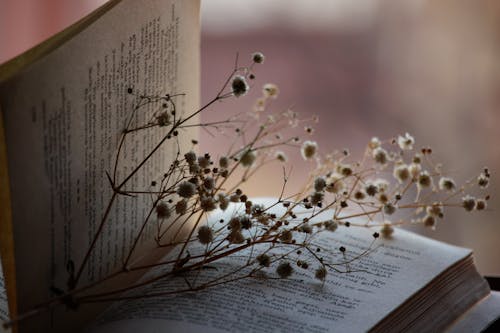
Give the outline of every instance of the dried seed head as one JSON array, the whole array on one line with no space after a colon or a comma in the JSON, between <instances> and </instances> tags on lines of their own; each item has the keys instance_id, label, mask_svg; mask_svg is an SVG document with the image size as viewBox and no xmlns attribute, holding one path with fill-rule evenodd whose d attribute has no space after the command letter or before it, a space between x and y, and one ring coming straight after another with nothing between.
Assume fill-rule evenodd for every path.
<instances>
[{"instance_id":1,"label":"dried seed head","mask_svg":"<svg viewBox=\"0 0 500 333\"><path fill-rule=\"evenodd\" d=\"M316 142L307 140L308 141L304 141L301 148L301 154L304 159L307 160L312 158L316 155L317 151L317 144Z\"/></svg>"},{"instance_id":2,"label":"dried seed head","mask_svg":"<svg viewBox=\"0 0 500 333\"><path fill-rule=\"evenodd\" d=\"M213 233L211 228L205 225L198 228L198 239L201 244L208 244L212 242L213 240Z\"/></svg>"},{"instance_id":3,"label":"dried seed head","mask_svg":"<svg viewBox=\"0 0 500 333\"><path fill-rule=\"evenodd\" d=\"M271 262L271 258L266 254L261 254L257 256L256 259L260 266L267 267L269 267Z\"/></svg>"},{"instance_id":4,"label":"dried seed head","mask_svg":"<svg viewBox=\"0 0 500 333\"><path fill-rule=\"evenodd\" d=\"M415 142L414 138L408 133L406 133L405 136L398 136L397 142L398 142L399 147L403 150L409 150L413 149L413 145Z\"/></svg>"},{"instance_id":5,"label":"dried seed head","mask_svg":"<svg viewBox=\"0 0 500 333\"><path fill-rule=\"evenodd\" d=\"M324 226L326 230L333 232L338 229L338 223L332 220L324 222Z\"/></svg>"},{"instance_id":6,"label":"dried seed head","mask_svg":"<svg viewBox=\"0 0 500 333\"><path fill-rule=\"evenodd\" d=\"M481 188L487 188L489 184L489 173L487 176L485 173L481 173L478 177L477 180L478 186Z\"/></svg>"},{"instance_id":7,"label":"dried seed head","mask_svg":"<svg viewBox=\"0 0 500 333\"><path fill-rule=\"evenodd\" d=\"M203 186L206 190L210 191L211 190L215 187L215 182L213 178L212 177L208 177L203 180Z\"/></svg>"},{"instance_id":8,"label":"dried seed head","mask_svg":"<svg viewBox=\"0 0 500 333\"><path fill-rule=\"evenodd\" d=\"M190 151L184 155L185 158L187 163L190 165L191 165L196 162L197 158L196 152Z\"/></svg>"},{"instance_id":9,"label":"dried seed head","mask_svg":"<svg viewBox=\"0 0 500 333\"><path fill-rule=\"evenodd\" d=\"M429 171L422 171L418 177L418 183L417 183L419 188L426 188L431 186L432 184L432 179L428 172Z\"/></svg>"},{"instance_id":10,"label":"dried seed head","mask_svg":"<svg viewBox=\"0 0 500 333\"><path fill-rule=\"evenodd\" d=\"M260 52L256 52L252 54L252 59L254 63L261 64L264 62L265 58L265 56Z\"/></svg>"},{"instance_id":11,"label":"dried seed head","mask_svg":"<svg viewBox=\"0 0 500 333\"><path fill-rule=\"evenodd\" d=\"M322 177L316 177L314 181L314 188L316 192L321 192L325 189L326 185L326 180Z\"/></svg>"},{"instance_id":12,"label":"dried seed head","mask_svg":"<svg viewBox=\"0 0 500 333\"><path fill-rule=\"evenodd\" d=\"M293 234L292 231L288 230L284 230L280 235L279 237L280 241L285 242L283 243L288 243L292 242L293 238Z\"/></svg>"},{"instance_id":13,"label":"dried seed head","mask_svg":"<svg viewBox=\"0 0 500 333\"><path fill-rule=\"evenodd\" d=\"M436 220L434 216L430 215L426 215L423 219L423 224L427 227L435 228L436 222Z\"/></svg>"},{"instance_id":14,"label":"dried seed head","mask_svg":"<svg viewBox=\"0 0 500 333\"><path fill-rule=\"evenodd\" d=\"M410 177L410 172L408 166L405 164L398 164L400 165L396 165L393 172L393 176L397 179L399 183L403 183L409 179Z\"/></svg>"},{"instance_id":15,"label":"dried seed head","mask_svg":"<svg viewBox=\"0 0 500 333\"><path fill-rule=\"evenodd\" d=\"M196 194L196 186L192 183L187 181L183 181L185 182L180 183L177 190L177 194L181 197L185 198L189 198Z\"/></svg>"},{"instance_id":16,"label":"dried seed head","mask_svg":"<svg viewBox=\"0 0 500 333\"><path fill-rule=\"evenodd\" d=\"M391 224L391 223L387 221L387 222L384 223L383 227L382 227L380 232L383 237L386 238L391 238L393 233L394 233L394 229Z\"/></svg>"},{"instance_id":17,"label":"dried seed head","mask_svg":"<svg viewBox=\"0 0 500 333\"><path fill-rule=\"evenodd\" d=\"M327 271L324 266L322 266L317 269L316 268L315 274L315 278L319 280L324 281L327 275Z\"/></svg>"},{"instance_id":18,"label":"dried seed head","mask_svg":"<svg viewBox=\"0 0 500 333\"><path fill-rule=\"evenodd\" d=\"M248 92L249 88L249 87L244 76L238 75L236 75L233 79L231 85L232 91L235 97L239 97L244 95Z\"/></svg>"},{"instance_id":19,"label":"dried seed head","mask_svg":"<svg viewBox=\"0 0 500 333\"><path fill-rule=\"evenodd\" d=\"M380 147L373 149L372 155L375 161L376 162L382 165L384 165L388 162L389 158L388 154L386 150Z\"/></svg>"},{"instance_id":20,"label":"dried seed head","mask_svg":"<svg viewBox=\"0 0 500 333\"><path fill-rule=\"evenodd\" d=\"M365 199L366 195L364 191L360 190L359 190L354 193L354 198L357 200L361 200Z\"/></svg>"},{"instance_id":21,"label":"dried seed head","mask_svg":"<svg viewBox=\"0 0 500 333\"><path fill-rule=\"evenodd\" d=\"M328 177L327 182L326 191L331 193L335 193L337 194L342 192L345 188L346 187L341 175L336 173L335 173Z\"/></svg>"},{"instance_id":22,"label":"dried seed head","mask_svg":"<svg viewBox=\"0 0 500 333\"><path fill-rule=\"evenodd\" d=\"M200 167L204 169L209 167L210 165L210 157L209 155L207 156L199 156L198 159L198 163Z\"/></svg>"},{"instance_id":23,"label":"dried seed head","mask_svg":"<svg viewBox=\"0 0 500 333\"><path fill-rule=\"evenodd\" d=\"M310 201L312 205L317 206L323 202L324 197L324 193L322 192L314 192L310 197Z\"/></svg>"},{"instance_id":24,"label":"dried seed head","mask_svg":"<svg viewBox=\"0 0 500 333\"><path fill-rule=\"evenodd\" d=\"M276 159L283 163L287 162L288 159L285 153L281 151L277 151L275 154Z\"/></svg>"},{"instance_id":25,"label":"dried seed head","mask_svg":"<svg viewBox=\"0 0 500 333\"><path fill-rule=\"evenodd\" d=\"M427 206L426 209L427 214L431 216L442 218L444 216L444 212L443 205L441 202L436 202L431 205L432 206Z\"/></svg>"},{"instance_id":26,"label":"dried seed head","mask_svg":"<svg viewBox=\"0 0 500 333\"><path fill-rule=\"evenodd\" d=\"M455 183L453 179L448 177L441 177L438 184L440 189L442 190L449 191L453 191L456 187Z\"/></svg>"},{"instance_id":27,"label":"dried seed head","mask_svg":"<svg viewBox=\"0 0 500 333\"><path fill-rule=\"evenodd\" d=\"M385 214L390 215L394 214L396 210L396 206L395 206L391 203L386 203L383 208Z\"/></svg>"},{"instance_id":28,"label":"dried seed head","mask_svg":"<svg viewBox=\"0 0 500 333\"><path fill-rule=\"evenodd\" d=\"M177 214L182 215L186 213L187 207L187 202L184 198L176 203L175 210Z\"/></svg>"},{"instance_id":29,"label":"dried seed head","mask_svg":"<svg viewBox=\"0 0 500 333\"><path fill-rule=\"evenodd\" d=\"M166 203L162 201L161 201L157 204L156 209L157 217L160 219L168 219L171 215L170 209Z\"/></svg>"},{"instance_id":30,"label":"dried seed head","mask_svg":"<svg viewBox=\"0 0 500 333\"><path fill-rule=\"evenodd\" d=\"M477 199L476 202L476 207L475 207L477 211L483 210L487 208L487 205L486 200L482 199Z\"/></svg>"},{"instance_id":31,"label":"dried seed head","mask_svg":"<svg viewBox=\"0 0 500 333\"><path fill-rule=\"evenodd\" d=\"M270 83L268 83L263 86L263 93L266 98L275 98L277 97L279 93L279 89L277 85Z\"/></svg>"},{"instance_id":32,"label":"dried seed head","mask_svg":"<svg viewBox=\"0 0 500 333\"><path fill-rule=\"evenodd\" d=\"M229 167L229 158L228 158L224 156L219 159L219 165L221 168L226 169Z\"/></svg>"},{"instance_id":33,"label":"dried seed head","mask_svg":"<svg viewBox=\"0 0 500 333\"><path fill-rule=\"evenodd\" d=\"M414 162L410 164L408 168L409 168L410 175L411 175L413 179L417 179L417 178L420 174L422 168L420 164L421 163L416 163Z\"/></svg>"},{"instance_id":34,"label":"dried seed head","mask_svg":"<svg viewBox=\"0 0 500 333\"><path fill-rule=\"evenodd\" d=\"M373 184L367 184L365 188L365 191L368 195L373 197L374 196L378 193L378 187Z\"/></svg>"},{"instance_id":35,"label":"dried seed head","mask_svg":"<svg viewBox=\"0 0 500 333\"><path fill-rule=\"evenodd\" d=\"M232 230L234 231L231 231L227 238L230 243L235 244L240 244L244 242L245 240L244 236L242 235L241 231L237 230Z\"/></svg>"},{"instance_id":36,"label":"dried seed head","mask_svg":"<svg viewBox=\"0 0 500 333\"><path fill-rule=\"evenodd\" d=\"M220 209L224 211L228 208L229 204L229 200L227 196L225 194L221 193L219 193L218 196L218 200Z\"/></svg>"},{"instance_id":37,"label":"dried seed head","mask_svg":"<svg viewBox=\"0 0 500 333\"><path fill-rule=\"evenodd\" d=\"M462 205L466 211L471 211L475 208L476 204L476 199L473 197L469 195L468 195L462 198Z\"/></svg>"},{"instance_id":38,"label":"dried seed head","mask_svg":"<svg viewBox=\"0 0 500 333\"><path fill-rule=\"evenodd\" d=\"M166 126L171 124L170 119L170 115L168 111L165 111L161 113L156 117L158 125L161 127Z\"/></svg>"},{"instance_id":39,"label":"dried seed head","mask_svg":"<svg viewBox=\"0 0 500 333\"><path fill-rule=\"evenodd\" d=\"M207 212L215 210L216 208L215 200L211 197L201 197L200 200L200 207L203 211Z\"/></svg>"},{"instance_id":40,"label":"dried seed head","mask_svg":"<svg viewBox=\"0 0 500 333\"><path fill-rule=\"evenodd\" d=\"M381 142L377 137L373 137L370 141L368 145L369 148L373 150L380 147L381 146Z\"/></svg>"},{"instance_id":41,"label":"dried seed head","mask_svg":"<svg viewBox=\"0 0 500 333\"><path fill-rule=\"evenodd\" d=\"M302 232L309 234L311 234L313 229L312 228L309 224L304 224L300 226L299 231Z\"/></svg>"},{"instance_id":42,"label":"dried seed head","mask_svg":"<svg viewBox=\"0 0 500 333\"><path fill-rule=\"evenodd\" d=\"M255 152L251 150L246 150L248 151L244 152L240 158L240 161L243 167L249 167L255 162L256 158L257 157Z\"/></svg>"},{"instance_id":43,"label":"dried seed head","mask_svg":"<svg viewBox=\"0 0 500 333\"><path fill-rule=\"evenodd\" d=\"M291 276L293 272L293 268L289 262L285 261L279 264L276 270L276 273L282 278L287 278Z\"/></svg>"}]
</instances>

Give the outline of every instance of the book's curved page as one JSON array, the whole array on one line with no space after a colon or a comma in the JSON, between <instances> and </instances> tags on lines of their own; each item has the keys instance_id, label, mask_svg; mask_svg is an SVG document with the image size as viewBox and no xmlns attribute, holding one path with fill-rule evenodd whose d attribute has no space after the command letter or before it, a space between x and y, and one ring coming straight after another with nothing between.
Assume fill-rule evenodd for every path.
<instances>
[{"instance_id":1,"label":"book's curved page","mask_svg":"<svg viewBox=\"0 0 500 333\"><path fill-rule=\"evenodd\" d=\"M1 141L0 155L2 183L1 189L2 209L1 221L2 255L12 319L55 296L59 290L67 290L70 262L78 269L101 222L102 216L112 192L105 172L113 170L118 139L140 95L187 94L175 98L178 117L193 112L199 107L199 0L124 0L113 1L70 29L22 56L1 67L0 104L5 139ZM121 268L150 204L150 197L142 196L135 198L120 196L113 206L108 220L81 276L79 287L95 281ZM79 327L92 310L90 306L82 306L76 312L59 305L21 322L18 331L68 331L73 327ZM123 179L165 135L166 128L155 128L148 132L134 133L127 137L117 171L117 180ZM167 170L178 149L177 140L169 140L130 182L131 188L145 189ZM156 244L152 240L140 242L131 260L137 261ZM149 104L133 120L139 125L147 122L156 109ZM195 130L185 132L186 142L180 142L181 149L188 149L197 135Z\"/></svg>"},{"instance_id":2,"label":"book's curved page","mask_svg":"<svg viewBox=\"0 0 500 333\"><path fill-rule=\"evenodd\" d=\"M315 242L323 249L317 254L329 262L347 261L352 273L330 272L324 283L315 279L313 262L308 270L296 267L291 278L283 280L271 279L244 280L224 284L206 290L147 298L143 295L187 289L187 281L201 281L223 275L245 264L251 251L256 255L260 252L258 246L219 263L210 263L212 268L181 277L156 282L139 292L142 298L125 300L112 306L88 332L95 333L135 332L139 330L146 333L169 331L221 333L230 332L367 332L408 300L418 294L425 296L421 291L434 286L432 282L447 272L451 267L465 263L470 259L471 251L426 238L398 228L391 239L378 239L374 250L369 254L351 262L350 260L366 251L373 240L373 229L339 226L335 232L319 232ZM226 213L219 212L212 215L207 223L216 225L220 219L229 220L232 214L242 214L230 209ZM489 291L476 271L472 271L478 286L482 288L482 294L473 296L464 302L474 302ZM315 217L311 222L331 219L331 213L327 211ZM338 249L341 245L347 249L345 259ZM444 324L428 322L427 329ZM267 270L271 277L276 277L273 266ZM278 214L285 212L275 207L271 212ZM402 331L390 327L384 332L395 332ZM251 202L273 204L273 200ZM422 311L412 307L411 311ZM294 211L299 217L301 212ZM283 252L291 250L287 247Z\"/></svg>"}]
</instances>

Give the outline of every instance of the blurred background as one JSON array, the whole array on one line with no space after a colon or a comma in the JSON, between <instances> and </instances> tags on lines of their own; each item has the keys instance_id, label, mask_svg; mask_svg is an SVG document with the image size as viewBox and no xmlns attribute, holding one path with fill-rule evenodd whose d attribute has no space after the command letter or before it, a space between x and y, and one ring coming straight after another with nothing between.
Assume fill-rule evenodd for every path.
<instances>
[{"instance_id":1,"label":"blurred background","mask_svg":"<svg viewBox=\"0 0 500 333\"><path fill-rule=\"evenodd\" d=\"M220 119L236 111L244 111L252 107L263 83L274 82L280 87L280 98L273 103L273 108L284 109L291 107L303 115L318 115L321 120L315 127L314 137L323 152L347 147L358 157L372 136L388 139L408 131L417 139L417 147L431 146L436 159L444 163L446 173L460 181L479 174L484 166L488 166L493 174L493 181L488 190L492 195L488 211L470 215L460 209L447 213L446 220L439 225L436 231L418 229L435 238L475 249L477 265L483 274L500 275L500 227L499 208L500 134L500 2L493 0L394 1L390 0L273 0L234 1L228 0L202 0L202 99L207 101L214 96L233 65L237 51L243 64L253 51L262 51L266 56L265 64L258 68L252 92L238 101L218 104L216 113L205 113L205 120ZM0 0L0 64L66 27L102 4L105 0ZM282 180L271 167L246 189L250 195L277 196ZM289 188L305 179L307 164L293 158L294 168ZM220 145L206 144L209 133L202 132L201 149L213 151Z\"/></svg>"}]
</instances>

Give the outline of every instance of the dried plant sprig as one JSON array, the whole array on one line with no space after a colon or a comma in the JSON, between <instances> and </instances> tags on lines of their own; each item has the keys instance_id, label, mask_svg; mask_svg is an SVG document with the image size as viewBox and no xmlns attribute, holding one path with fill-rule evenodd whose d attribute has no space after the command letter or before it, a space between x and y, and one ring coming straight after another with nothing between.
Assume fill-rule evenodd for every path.
<instances>
[{"instance_id":1,"label":"dried plant sprig","mask_svg":"<svg viewBox=\"0 0 500 333\"><path fill-rule=\"evenodd\" d=\"M187 115L178 114L175 100L184 94L153 96L136 94L132 88L127 91L137 101L121 133L112 172L106 174L112 190L112 194L90 246L78 268L70 270L66 290L59 289L59 295L38 306L27 315L14 318L9 324L59 304L76 309L79 304L148 297L195 291L247 278L292 279L296 270L310 271L313 278L324 282L330 273L343 274L355 271L352 264L375 249L380 236L390 238L395 231L394 226L406 224L419 224L434 228L448 208L456 207L469 211L486 209L489 196L473 197L471 191L475 185L480 190L487 187L491 177L487 167L477 177L461 185L443 172L442 166L433 162L431 149L427 147L415 152L415 139L407 133L386 142L372 137L361 160L353 161L348 150L321 154L319 145L311 138L318 117L302 118L293 110L275 111L270 109L271 101L279 95L279 88L274 84L265 84L253 110L221 121L192 124L190 120L220 100L232 97L240 98L250 90L249 80L255 79L254 65L264 63L265 56L258 51L251 56L252 62L247 66L239 66L237 56L233 69L216 96L201 108ZM110 224L109 213L120 196L143 196L151 197L151 205L131 243L121 269L92 283L80 286L79 281L105 225ZM151 185L146 189L129 188L132 178L143 170L147 162L169 140L185 140L183 130L190 127L211 129L218 133L223 129L233 131L235 139L223 156L181 150L179 143L173 162L160 178L151 180ZM255 178L259 170L268 163L281 163L283 167L283 185L278 198L267 206L252 201L244 191L244 183ZM123 176L119 174L125 141L132 135L146 135L154 128L163 128L165 133L140 163ZM319 240L320 234L350 227L376 228L371 241L362 249L350 249L335 243L325 247ZM155 226L154 240L158 249L169 247L174 249L165 260L152 264L133 263L131 259L141 238L149 236L145 233L148 226ZM301 155L306 163L311 163L312 170L303 187L292 196L284 197L289 175L286 166L290 149ZM156 272L139 282L104 292L94 290L104 282L132 272L152 270ZM161 280L182 277L185 283L183 288L160 293L145 293L141 289ZM244 258L243 264L218 273L213 271L217 264L234 257ZM149 112L146 123L137 124L135 114L140 111ZM216 210L224 211L226 216L215 222L209 215ZM286 132L291 128L296 131L303 128L307 136L306 141L294 132ZM321 253L329 253L333 261L326 261Z\"/></svg>"}]
</instances>

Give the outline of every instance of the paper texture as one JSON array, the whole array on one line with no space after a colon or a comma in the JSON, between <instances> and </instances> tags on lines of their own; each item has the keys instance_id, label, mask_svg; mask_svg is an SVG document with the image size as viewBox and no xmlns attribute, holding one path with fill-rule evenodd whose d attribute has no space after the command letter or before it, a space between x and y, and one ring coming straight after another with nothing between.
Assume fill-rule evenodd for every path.
<instances>
[{"instance_id":1,"label":"paper texture","mask_svg":"<svg viewBox=\"0 0 500 333\"><path fill-rule=\"evenodd\" d=\"M141 332L159 332L174 327L183 327L183 332L287 332L363 332L368 330L403 302L451 265L469 256L469 250L444 244L398 229L391 240L380 240L378 248L368 256L352 263L352 270L365 270L369 273L357 272L346 274L329 274L324 285L312 277L310 272L296 268L294 277L289 280L240 281L193 294L184 294L128 301L115 305L100 320L100 325L90 332L132 332L141 326ZM365 251L372 238L373 230L340 227L333 233L322 233L319 243L335 249L343 244L353 254ZM162 292L186 286L182 278L154 283L147 292ZM218 274L246 260L244 255L217 265ZM328 254L322 251L321 255L328 260L338 258L338 252ZM215 214L211 221L218 221L221 217ZM329 219L328 214L322 218Z\"/></svg>"},{"instance_id":2,"label":"paper texture","mask_svg":"<svg viewBox=\"0 0 500 333\"><path fill-rule=\"evenodd\" d=\"M479 302L472 308L468 311L455 323L451 327L448 331L450 333L457 333L480 332L486 329L491 324L500 317L500 292L496 291L492 291L490 295Z\"/></svg>"},{"instance_id":3,"label":"paper texture","mask_svg":"<svg viewBox=\"0 0 500 333\"><path fill-rule=\"evenodd\" d=\"M18 312L21 313L55 296L50 287L65 289L68 276L66 265L71 259L78 268L100 223L103 211L112 193L105 171L111 172L120 132L138 99L126 90L131 87L136 94L157 95L184 93L188 95L176 99L178 116L197 110L199 100L199 1L151 0L143 1L123 0L83 31L0 86L0 101L5 131L10 188L15 254L16 289ZM121 196L113 207L109 219L83 273L80 285L104 277L121 266L150 203L150 197L132 198ZM131 136L125 143L123 158L118 169L118 180L123 179L143 158L165 133L165 128ZM166 171L177 149L176 141L170 140L145 166L146 172L139 172L125 189L144 189ZM37 331L48 331L66 327L66 316L79 316L85 309L72 313L62 308L46 313L22 324L21 332L35 326ZM139 124L146 123L153 110L145 108L133 120ZM141 242L138 252L153 245Z\"/></svg>"}]
</instances>

